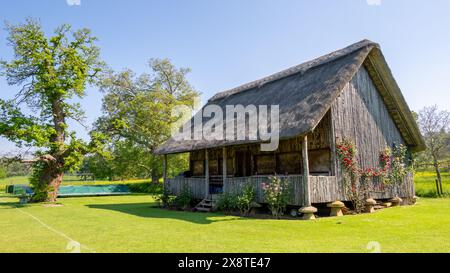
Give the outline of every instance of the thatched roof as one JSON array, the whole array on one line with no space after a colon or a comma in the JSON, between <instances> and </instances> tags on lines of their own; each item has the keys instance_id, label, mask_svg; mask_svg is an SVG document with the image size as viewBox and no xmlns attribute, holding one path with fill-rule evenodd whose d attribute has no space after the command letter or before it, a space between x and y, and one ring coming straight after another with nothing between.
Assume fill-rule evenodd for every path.
<instances>
[{"instance_id":1,"label":"thatched roof","mask_svg":"<svg viewBox=\"0 0 450 273\"><path fill-rule=\"evenodd\" d=\"M312 131L318 124L330 108L332 103L339 95L347 83L351 80L363 63L369 67L369 72L374 72L371 76L377 78L385 92L380 92L386 102L391 103L388 107L407 144L415 149L424 149L423 141L416 124L398 86L395 81L380 50L379 45L368 40L364 40L345 48L263 78L217 94L211 98L205 106L212 104L218 105L224 109L226 105L279 105L280 113L280 139L286 139L306 134ZM239 140L225 140L217 141L197 140L177 141L172 138L156 150L156 154L169 154L209 148L241 144L259 141Z\"/></svg>"}]
</instances>

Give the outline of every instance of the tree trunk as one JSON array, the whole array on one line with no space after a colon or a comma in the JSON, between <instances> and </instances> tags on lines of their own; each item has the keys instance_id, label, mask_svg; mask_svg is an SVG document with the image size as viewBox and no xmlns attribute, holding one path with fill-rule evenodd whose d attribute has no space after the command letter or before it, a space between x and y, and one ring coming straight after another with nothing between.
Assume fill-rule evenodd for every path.
<instances>
[{"instance_id":1,"label":"tree trunk","mask_svg":"<svg viewBox=\"0 0 450 273\"><path fill-rule=\"evenodd\" d=\"M162 176L158 169L160 161L156 158L153 158L152 162L151 163L151 171L150 171L152 183L156 183L155 184L159 183L159 180Z\"/></svg>"},{"instance_id":2,"label":"tree trunk","mask_svg":"<svg viewBox=\"0 0 450 273\"><path fill-rule=\"evenodd\" d=\"M157 173L156 168L152 168L151 173L151 179L152 183L156 184L159 183L159 178L160 178Z\"/></svg>"},{"instance_id":3,"label":"tree trunk","mask_svg":"<svg viewBox=\"0 0 450 273\"><path fill-rule=\"evenodd\" d=\"M435 182L437 194L439 197L441 195L440 190L438 179L435 179Z\"/></svg>"},{"instance_id":4,"label":"tree trunk","mask_svg":"<svg viewBox=\"0 0 450 273\"><path fill-rule=\"evenodd\" d=\"M48 200L46 201L51 202L56 202L57 196L58 196L59 188L62 182L63 177L63 173L61 172L54 172L50 178L48 185L49 185Z\"/></svg>"},{"instance_id":5,"label":"tree trunk","mask_svg":"<svg viewBox=\"0 0 450 273\"><path fill-rule=\"evenodd\" d=\"M51 202L55 202L58 194L59 187L62 181L63 176L62 165L56 158L51 155L46 154L42 156L38 159L34 161L37 165L34 166L38 171L37 177L33 178L37 181L32 181L33 184L34 194L31 201L38 202L46 201Z\"/></svg>"},{"instance_id":6,"label":"tree trunk","mask_svg":"<svg viewBox=\"0 0 450 273\"><path fill-rule=\"evenodd\" d=\"M433 164L435 168L436 173L439 186L439 189L438 194L440 194L439 191L442 193L442 179L439 167L439 163L436 156L433 156Z\"/></svg>"},{"instance_id":7,"label":"tree trunk","mask_svg":"<svg viewBox=\"0 0 450 273\"><path fill-rule=\"evenodd\" d=\"M60 184L61 185L63 177L64 157L64 146L66 138L65 137L65 126L66 128L65 114L63 108L62 100L59 98L54 101L52 105L53 119L54 124L56 132L55 138L54 140L57 145L55 159L55 163L50 170L50 178L48 182L49 188L48 198L50 202L55 202L57 198Z\"/></svg>"},{"instance_id":8,"label":"tree trunk","mask_svg":"<svg viewBox=\"0 0 450 273\"><path fill-rule=\"evenodd\" d=\"M57 198L60 185L61 185L63 177L65 150L65 127L66 129L65 115L61 98L55 98L52 102L52 110L55 133L52 140L52 144L54 145L49 153L40 157L36 162L35 169L36 173L33 178L34 195L31 201L39 202L46 201L51 202L55 202Z\"/></svg>"}]
</instances>

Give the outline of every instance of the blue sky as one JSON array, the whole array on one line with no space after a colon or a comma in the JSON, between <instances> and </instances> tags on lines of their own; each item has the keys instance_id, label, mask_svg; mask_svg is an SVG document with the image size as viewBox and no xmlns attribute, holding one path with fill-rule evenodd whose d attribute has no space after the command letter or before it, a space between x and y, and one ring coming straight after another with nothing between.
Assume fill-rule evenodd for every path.
<instances>
[{"instance_id":1,"label":"blue sky","mask_svg":"<svg viewBox=\"0 0 450 273\"><path fill-rule=\"evenodd\" d=\"M193 68L188 78L195 88L201 92L203 102L215 93L267 75L346 46L357 41L367 38L379 43L411 109L417 110L427 105L437 104L440 108L450 110L450 15L450 1L374 0L315 0L307 1L225 0L221 1L205 0L164 0L159 1L137 0L16 0L0 3L0 21L15 23L23 22L27 17L39 18L47 34L63 23L73 24L74 28L89 27L98 38L103 60L116 70L130 68L140 73L149 71L147 61L151 58L170 58L177 66ZM87 115L87 124L92 123L101 113L101 95L95 87L88 87L86 98L81 101ZM0 32L0 59L11 59L12 50L6 43L7 32L2 28ZM18 88L7 86L4 78L0 78L0 98L11 98ZM16 150L12 144L0 138L0 152ZM81 137L86 135L82 127L75 124L71 124ZM77 1L81 5L68 5Z\"/></svg>"}]
</instances>

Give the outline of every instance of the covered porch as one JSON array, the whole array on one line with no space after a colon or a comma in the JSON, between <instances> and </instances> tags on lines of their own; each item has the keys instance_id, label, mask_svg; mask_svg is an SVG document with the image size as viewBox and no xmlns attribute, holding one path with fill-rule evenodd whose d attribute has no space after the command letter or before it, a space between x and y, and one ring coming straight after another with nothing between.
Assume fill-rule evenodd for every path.
<instances>
[{"instance_id":1,"label":"covered porch","mask_svg":"<svg viewBox=\"0 0 450 273\"><path fill-rule=\"evenodd\" d=\"M308 176L309 186L309 191L306 190L304 177L301 175L289 175L287 176L278 176L283 179L287 179L293 191L292 199L289 205L298 206L305 206L309 203L324 203L331 202L338 199L342 200L342 198L337 198L336 194L340 192L335 176ZM180 194L182 189L186 185L190 188L193 198L202 199L211 194L208 190L210 185L205 178L197 178L175 177L175 178L165 178L165 186L172 194L176 195ZM264 198L264 193L261 184L269 182L269 176L251 176L247 177L230 177L225 180L224 192L231 193L239 193L246 185L250 184L254 187L256 195L256 202L261 203L265 203Z\"/></svg>"},{"instance_id":2,"label":"covered porch","mask_svg":"<svg viewBox=\"0 0 450 273\"><path fill-rule=\"evenodd\" d=\"M167 159L164 155L164 178L165 188L175 195L179 194L186 184L189 188L193 197L197 199L208 198L211 194L234 193L240 193L245 186L251 184L255 190L257 203L264 203L263 183L269 182L270 177L276 175L281 178L287 180L292 190L292 199L289 205L302 206L308 206L314 203L324 203L344 199L335 174L335 159L332 150L332 142L328 134L319 134L309 134L310 142L307 135L298 138L281 141L278 151L270 152L260 152L258 145L232 146L190 152L190 169L182 176L168 178L166 174ZM317 130L320 133L326 130ZM312 150L307 148L312 146Z\"/></svg>"},{"instance_id":3,"label":"covered porch","mask_svg":"<svg viewBox=\"0 0 450 273\"><path fill-rule=\"evenodd\" d=\"M236 145L204 147L204 149L190 150L189 169L184 175L171 178L166 176L167 158L164 154L164 179L166 188L176 196L180 193L184 185L188 185L194 198L199 199L208 198L211 194L232 193L240 193L247 183L253 185L256 192L257 203L264 203L263 183L269 182L269 177L276 175L281 178L286 179L291 186L292 192L291 205L302 206L309 206L313 203L324 203L344 199L344 195L337 177L337 164L335 152L335 140L332 133L332 125L330 112L329 111L312 132L299 136L280 140L278 147L275 151L261 151L259 143L245 143Z\"/></svg>"}]
</instances>

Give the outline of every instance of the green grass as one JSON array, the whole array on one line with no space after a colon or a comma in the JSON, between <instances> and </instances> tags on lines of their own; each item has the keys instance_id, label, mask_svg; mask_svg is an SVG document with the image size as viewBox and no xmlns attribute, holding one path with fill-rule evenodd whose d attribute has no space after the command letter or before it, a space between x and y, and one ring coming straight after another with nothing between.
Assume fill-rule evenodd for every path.
<instances>
[{"instance_id":1,"label":"green grass","mask_svg":"<svg viewBox=\"0 0 450 273\"><path fill-rule=\"evenodd\" d=\"M416 172L415 177L414 175L416 194L417 196L426 197L436 197L437 195L435 179L436 179L436 173L432 171L424 171L422 172ZM441 173L442 177L443 191L446 196L450 196L450 173L446 172Z\"/></svg>"},{"instance_id":2,"label":"green grass","mask_svg":"<svg viewBox=\"0 0 450 273\"><path fill-rule=\"evenodd\" d=\"M3 189L5 185L16 184L28 184L28 177L26 176L14 176L16 177L12 177L4 178L0 179L0 189Z\"/></svg>"},{"instance_id":3,"label":"green grass","mask_svg":"<svg viewBox=\"0 0 450 273\"><path fill-rule=\"evenodd\" d=\"M0 252L66 252L69 239L55 232L60 232L82 244L82 252L94 251L99 252L369 252L367 246L369 242L379 242L382 252L450 252L450 198L436 199L420 198L416 205L391 208L379 211L373 214L365 214L354 216L320 218L314 221L258 219L251 219L212 213L201 213L170 211L152 207L154 205L152 197L148 195L125 196L93 197L58 199L64 205L60 207L46 207L42 204L32 204L17 208L17 199L5 196L0 197L0 225L3 229L0 233ZM42 223L47 225L54 230L44 227Z\"/></svg>"}]
</instances>

